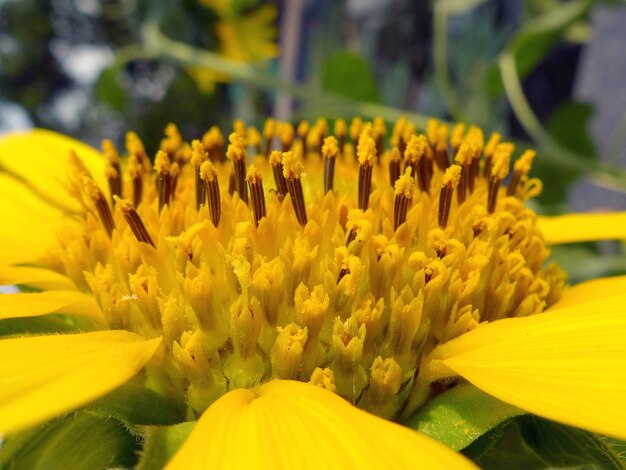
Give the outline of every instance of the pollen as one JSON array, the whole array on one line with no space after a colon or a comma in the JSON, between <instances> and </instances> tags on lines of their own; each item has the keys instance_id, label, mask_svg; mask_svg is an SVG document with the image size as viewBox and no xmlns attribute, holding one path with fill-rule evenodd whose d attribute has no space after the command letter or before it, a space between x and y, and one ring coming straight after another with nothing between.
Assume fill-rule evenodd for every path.
<instances>
[{"instance_id":1,"label":"pollen","mask_svg":"<svg viewBox=\"0 0 626 470\"><path fill-rule=\"evenodd\" d=\"M70 277L100 304L110 328L123 328L148 337L163 337L164 346L158 360L147 369L149 383L171 396L192 419L227 391L240 387L251 388L274 378L305 381L332 391L372 413L391 419L442 391L442 384L424 384L421 359L436 347L490 321L539 314L559 299L565 278L557 266L545 264L549 252L538 229L536 215L526 204L542 186L532 175L533 150L521 152L495 132L486 141L480 128L429 121L423 135L404 117L394 123L378 118L370 122L357 117L349 124L344 120L291 123L268 119L260 131L238 120L231 131L214 127L188 143L174 124L168 125L156 153L149 156L140 137L130 131L120 153L110 141L103 142L107 188L100 187L75 155L68 189L84 209L69 220L57 246L42 262Z\"/></svg>"}]
</instances>

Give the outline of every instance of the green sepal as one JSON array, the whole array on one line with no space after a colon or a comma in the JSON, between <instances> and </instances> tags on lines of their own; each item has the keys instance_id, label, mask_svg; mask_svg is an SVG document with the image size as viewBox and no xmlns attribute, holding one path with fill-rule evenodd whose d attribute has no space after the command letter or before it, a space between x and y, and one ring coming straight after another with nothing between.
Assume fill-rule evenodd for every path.
<instances>
[{"instance_id":1,"label":"green sepal","mask_svg":"<svg viewBox=\"0 0 626 470\"><path fill-rule=\"evenodd\" d=\"M457 451L466 447L480 437L510 418L521 415L523 411L511 405L505 403L483 392L469 383L463 383L441 394L430 401L407 420L404 424L436 440Z\"/></svg>"},{"instance_id":2,"label":"green sepal","mask_svg":"<svg viewBox=\"0 0 626 470\"><path fill-rule=\"evenodd\" d=\"M30 430L9 437L4 441L0 451L0 467L4 470L22 470L57 469L90 470L97 468L132 467L137 462L138 440L128 432L123 424L116 420L100 418L85 412L78 412Z\"/></svg>"},{"instance_id":3,"label":"green sepal","mask_svg":"<svg viewBox=\"0 0 626 470\"><path fill-rule=\"evenodd\" d=\"M559 467L570 467L582 465L593 465L596 469L619 470L626 468L625 462L621 460L615 449L603 438L587 431L574 428L537 417L529 415L518 418L518 422L523 437L526 443L540 459L550 466Z\"/></svg>"},{"instance_id":4,"label":"green sepal","mask_svg":"<svg viewBox=\"0 0 626 470\"><path fill-rule=\"evenodd\" d=\"M102 418L114 418L124 424L132 434L137 435L143 433L137 426L144 425L169 425L184 422L183 412L176 407L173 403L156 392L141 385L130 382L125 384L108 394L85 407L85 411Z\"/></svg>"},{"instance_id":5,"label":"green sepal","mask_svg":"<svg viewBox=\"0 0 626 470\"><path fill-rule=\"evenodd\" d=\"M196 422L186 422L171 426L149 426L145 429L144 444L137 470L149 470L157 468L163 468L166 464L175 454L185 441L195 426Z\"/></svg>"}]
</instances>

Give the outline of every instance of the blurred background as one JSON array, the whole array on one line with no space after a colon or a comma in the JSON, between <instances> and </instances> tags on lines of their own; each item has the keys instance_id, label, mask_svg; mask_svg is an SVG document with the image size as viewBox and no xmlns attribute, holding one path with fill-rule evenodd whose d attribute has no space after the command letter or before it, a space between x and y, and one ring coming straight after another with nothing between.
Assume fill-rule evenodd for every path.
<instances>
[{"instance_id":1,"label":"blurred background","mask_svg":"<svg viewBox=\"0 0 626 470\"><path fill-rule=\"evenodd\" d=\"M0 0L0 132L39 126L53 129L99 146L105 136L121 144L125 131L136 130L153 150L168 122L175 122L187 139L198 137L214 123L228 128L236 117L261 127L266 116L289 120L379 115L391 122L404 114L422 128L429 116L479 125L487 132L497 130L522 146L539 150L534 173L544 179L545 188L535 208L544 213L626 209L626 28L626 3L618 1L566 0L276 0ZM565 246L553 253L576 281L599 275L626 271L626 255L620 243Z\"/></svg>"}]
</instances>

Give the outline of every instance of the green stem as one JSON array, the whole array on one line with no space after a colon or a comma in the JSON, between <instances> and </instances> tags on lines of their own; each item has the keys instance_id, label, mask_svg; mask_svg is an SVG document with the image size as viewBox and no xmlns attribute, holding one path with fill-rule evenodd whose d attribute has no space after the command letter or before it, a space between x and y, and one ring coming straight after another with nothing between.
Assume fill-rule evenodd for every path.
<instances>
[{"instance_id":1,"label":"green stem","mask_svg":"<svg viewBox=\"0 0 626 470\"><path fill-rule=\"evenodd\" d=\"M350 99L314 87L282 80L273 74L263 69L244 63L232 61L214 53L192 47L184 43L172 40L162 34L155 23L146 23L143 28L143 39L148 54L174 60L187 66L198 66L223 73L233 80L242 82L267 91L287 93L307 104L319 105L335 111L342 110L342 114L358 114L368 117L380 116L389 121L396 120L399 116L404 116L420 128L425 128L428 117L420 114L403 111L387 106L370 103L365 103Z\"/></svg>"},{"instance_id":2,"label":"green stem","mask_svg":"<svg viewBox=\"0 0 626 470\"><path fill-rule=\"evenodd\" d=\"M435 80L441 94L445 102L453 117L457 120L462 120L462 116L459 109L454 89L451 84L448 65L447 46L448 39L447 28L447 20L448 14L444 3L440 1L434 4L433 35L433 52L434 58Z\"/></svg>"},{"instance_id":3,"label":"green stem","mask_svg":"<svg viewBox=\"0 0 626 470\"><path fill-rule=\"evenodd\" d=\"M503 53L500 57L498 65L502 76L505 92L515 114L525 131L530 135L540 148L546 152L546 157L550 158L551 162L560 166L577 170L588 173L596 181L601 182L605 186L625 193L626 172L615 165L602 165L568 149L551 137L543 127L531 108L524 94L517 71L514 57L509 53Z\"/></svg>"}]
</instances>

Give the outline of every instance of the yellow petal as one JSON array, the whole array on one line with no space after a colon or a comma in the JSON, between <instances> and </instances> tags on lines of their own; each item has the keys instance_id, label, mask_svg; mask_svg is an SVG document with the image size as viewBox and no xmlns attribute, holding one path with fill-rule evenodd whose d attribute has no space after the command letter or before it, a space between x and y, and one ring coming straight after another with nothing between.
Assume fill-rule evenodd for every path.
<instances>
[{"instance_id":1,"label":"yellow petal","mask_svg":"<svg viewBox=\"0 0 626 470\"><path fill-rule=\"evenodd\" d=\"M17 176L28 184L34 186L40 194L62 207L74 210L78 208L77 202L66 193L62 181L66 180L69 169L69 153L73 150L84 163L87 168L102 188L106 189L106 181L104 176L105 160L99 152L88 145L54 132L42 129L37 129L24 132L11 133L0 139L0 168L5 170Z\"/></svg>"},{"instance_id":2,"label":"yellow petal","mask_svg":"<svg viewBox=\"0 0 626 470\"><path fill-rule=\"evenodd\" d=\"M54 271L44 268L29 266L4 266L0 265L0 285L15 285L19 284L42 290L75 290L76 286L70 279L63 275Z\"/></svg>"},{"instance_id":3,"label":"yellow petal","mask_svg":"<svg viewBox=\"0 0 626 470\"><path fill-rule=\"evenodd\" d=\"M93 296L76 291L46 291L35 293L26 293L0 294L0 320L4 319L15 318L32 317L56 313L65 313L72 314L92 319L99 322L103 321L103 314Z\"/></svg>"},{"instance_id":4,"label":"yellow petal","mask_svg":"<svg viewBox=\"0 0 626 470\"><path fill-rule=\"evenodd\" d=\"M0 173L0 241L0 263L7 264L36 261L45 250L55 242L57 232L63 224L63 212L42 201L27 186L10 176Z\"/></svg>"},{"instance_id":5,"label":"yellow petal","mask_svg":"<svg viewBox=\"0 0 626 470\"><path fill-rule=\"evenodd\" d=\"M81 406L109 392L134 376L148 361L154 353L160 342L159 338L148 341L134 334L123 331L102 331L83 334L23 337L0 340L0 428L0 435L6 435L40 423Z\"/></svg>"},{"instance_id":6,"label":"yellow petal","mask_svg":"<svg viewBox=\"0 0 626 470\"><path fill-rule=\"evenodd\" d=\"M475 468L468 460L440 444L412 430L374 416L354 407L338 396L321 388L300 382L277 380L262 385L253 391L240 389L227 393L205 411L188 439L166 468L171 469L240 468L316 469L331 468L407 468L450 469Z\"/></svg>"},{"instance_id":7,"label":"yellow petal","mask_svg":"<svg viewBox=\"0 0 626 470\"><path fill-rule=\"evenodd\" d=\"M558 309L618 294L626 291L626 276L616 276L612 277L595 279L580 283L567 289L560 300L549 309L553 310Z\"/></svg>"},{"instance_id":8,"label":"yellow petal","mask_svg":"<svg viewBox=\"0 0 626 470\"><path fill-rule=\"evenodd\" d=\"M504 319L482 326L435 349L424 361L424 371L434 379L459 374L486 392L504 401L543 417L621 439L626 438L626 347L626 292L616 295L525 318Z\"/></svg>"},{"instance_id":9,"label":"yellow petal","mask_svg":"<svg viewBox=\"0 0 626 470\"><path fill-rule=\"evenodd\" d=\"M589 241L608 240L622 240L626 239L626 212L616 212L612 213L596 213L574 214L550 217L538 217L538 224L539 228L548 244L560 244Z\"/></svg>"}]
</instances>

